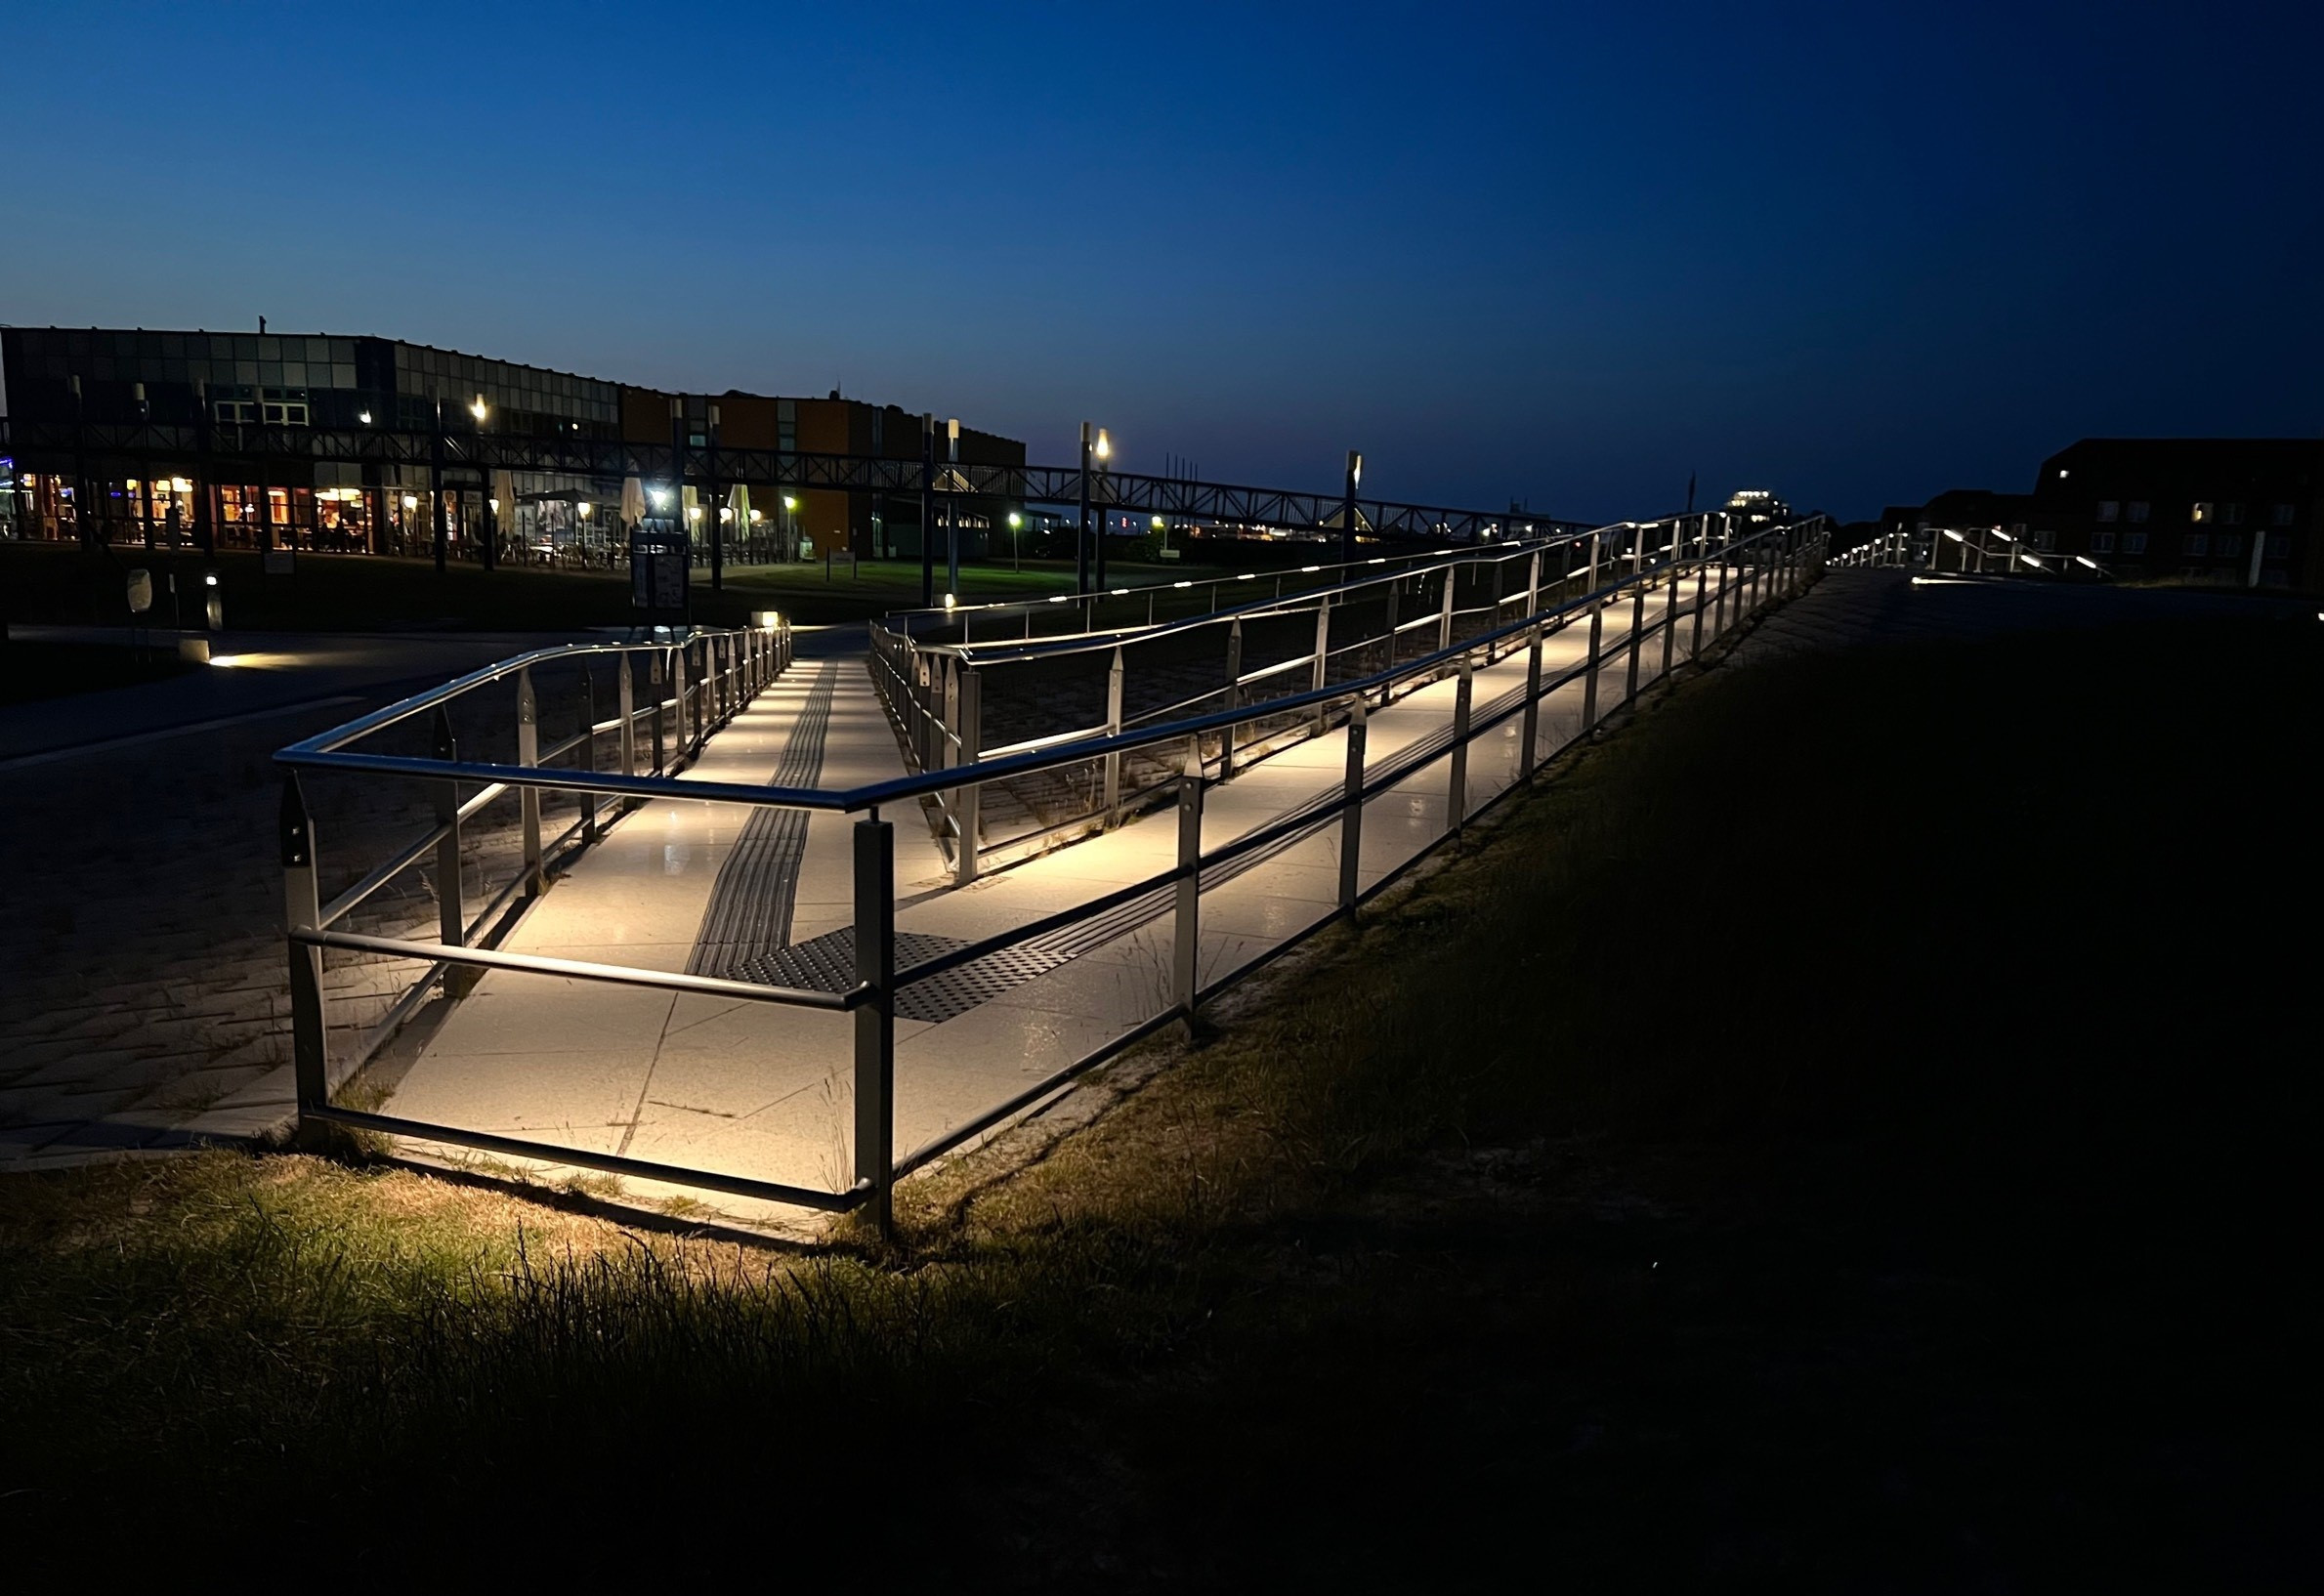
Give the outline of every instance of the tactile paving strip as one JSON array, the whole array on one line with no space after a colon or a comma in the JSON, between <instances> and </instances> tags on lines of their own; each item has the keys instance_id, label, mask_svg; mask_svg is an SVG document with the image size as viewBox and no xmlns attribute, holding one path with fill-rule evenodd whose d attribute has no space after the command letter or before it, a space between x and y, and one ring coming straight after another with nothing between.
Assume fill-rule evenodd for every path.
<instances>
[{"instance_id":1,"label":"tactile paving strip","mask_svg":"<svg viewBox=\"0 0 2324 1596\"><path fill-rule=\"evenodd\" d=\"M1066 962L1072 955L1042 941L991 954L904 987L897 995L896 1017L935 1023L954 1018ZM846 991L855 985L855 932L851 926L742 962L728 972L732 979L833 992ZM900 972L968 945L960 940L923 934L898 933L895 948Z\"/></svg>"},{"instance_id":2,"label":"tactile paving strip","mask_svg":"<svg viewBox=\"0 0 2324 1596\"><path fill-rule=\"evenodd\" d=\"M686 969L692 974L726 975L743 960L783 946L789 940L795 904L797 876L804 857L809 816L801 810L759 808L751 813L714 881ZM839 673L837 664L824 664L796 722L770 783L779 786L813 786L819 778Z\"/></svg>"}]
</instances>

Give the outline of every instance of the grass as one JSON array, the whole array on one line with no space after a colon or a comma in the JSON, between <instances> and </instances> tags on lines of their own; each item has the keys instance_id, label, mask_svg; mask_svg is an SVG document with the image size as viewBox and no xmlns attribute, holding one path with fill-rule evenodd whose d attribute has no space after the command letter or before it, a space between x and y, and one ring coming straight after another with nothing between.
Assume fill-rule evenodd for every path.
<instances>
[{"instance_id":1,"label":"grass","mask_svg":"<svg viewBox=\"0 0 2324 1596\"><path fill-rule=\"evenodd\" d=\"M2259 623L2120 631L1777 662L1694 683L1476 837L1461 860L1232 1008L1213 1036L1024 1169L962 1164L904 1189L902 1239L807 1255L738 1247L371 1165L228 1154L0 1182L0 1523L20 1557L161 1537L173 1559L282 1559L365 1586L456 1557L555 1572L704 1571L739 1561L795 1582L866 1567L952 1586L1439 1588L1497 1582L1909 1590L2148 1583L2289 1587L2313 1571L2303 1486L2278 1464L2307 1434L2314 1299L2306 1279L2305 941L2276 927L2315 897L2299 729L2324 670L2312 629Z\"/></svg>"},{"instance_id":2,"label":"grass","mask_svg":"<svg viewBox=\"0 0 2324 1596\"><path fill-rule=\"evenodd\" d=\"M173 676L193 668L167 647L148 649L98 644L72 644L12 640L0 645L0 704L20 703L142 684Z\"/></svg>"},{"instance_id":3,"label":"grass","mask_svg":"<svg viewBox=\"0 0 2324 1596\"><path fill-rule=\"evenodd\" d=\"M489 572L459 563L439 574L427 560L301 554L290 576L266 576L257 554L229 552L207 562L195 554L108 549L92 554L61 544L0 543L0 587L11 621L73 624L126 624L125 580L130 568L153 572L156 625L171 624L165 577L175 574L184 597L186 624L199 627L202 572L217 568L228 628L260 630L568 630L631 623L628 574L512 567ZM864 619L918 603L920 572L917 561L866 563L853 574L842 565L826 579L823 566L738 567L728 572L723 592L710 591L706 569L694 573L696 619L710 624L740 624L753 609L775 609L808 624ZM1071 566L1036 562L1024 568L972 565L963 567L963 600L971 603L1072 591ZM1118 571L1122 583L1209 576L1216 572L1173 567L1132 567Z\"/></svg>"}]
</instances>

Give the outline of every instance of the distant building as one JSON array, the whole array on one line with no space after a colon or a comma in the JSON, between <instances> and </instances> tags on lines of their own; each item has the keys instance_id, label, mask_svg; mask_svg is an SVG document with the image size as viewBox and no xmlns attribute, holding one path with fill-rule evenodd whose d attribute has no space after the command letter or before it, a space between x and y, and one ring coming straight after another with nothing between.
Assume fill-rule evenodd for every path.
<instances>
[{"instance_id":1,"label":"distant building","mask_svg":"<svg viewBox=\"0 0 2324 1596\"><path fill-rule=\"evenodd\" d=\"M1763 489L1741 489L1732 494L1724 508L1746 527L1774 524L1789 519L1791 512L1790 506L1776 497L1772 491Z\"/></svg>"},{"instance_id":2,"label":"distant building","mask_svg":"<svg viewBox=\"0 0 2324 1596\"><path fill-rule=\"evenodd\" d=\"M634 480L593 474L591 443L669 444L683 420L688 446L919 459L923 446L921 417L838 396L680 395L378 337L133 329L0 328L0 390L5 390L13 449L0 466L0 519L17 538L418 554L432 547L439 496L450 549L458 557L614 559L627 525L649 513ZM720 484L719 518L729 558L739 560L919 552L918 496L757 482L741 471ZM431 466L426 449L369 447L368 433L456 437L481 433L541 441L537 471ZM965 553L981 554L1012 505L973 498L954 505ZM967 463L1023 464L1023 444L963 427L957 456ZM682 510L702 546L708 510L690 486ZM941 426L934 452L941 466L949 450ZM320 434L335 435L332 447L307 446ZM575 444L566 462L552 445Z\"/></svg>"},{"instance_id":3,"label":"distant building","mask_svg":"<svg viewBox=\"0 0 2324 1596\"><path fill-rule=\"evenodd\" d=\"M1915 532L1934 550L1937 569L1976 563L1979 533L1989 568L1999 569L2013 546L2034 557L2128 579L2170 579L2251 587L2324 588L2324 549L2315 532L2324 509L2324 440L2087 439L2044 460L2029 493L1953 489L1917 508L1889 507L1881 521Z\"/></svg>"}]
</instances>

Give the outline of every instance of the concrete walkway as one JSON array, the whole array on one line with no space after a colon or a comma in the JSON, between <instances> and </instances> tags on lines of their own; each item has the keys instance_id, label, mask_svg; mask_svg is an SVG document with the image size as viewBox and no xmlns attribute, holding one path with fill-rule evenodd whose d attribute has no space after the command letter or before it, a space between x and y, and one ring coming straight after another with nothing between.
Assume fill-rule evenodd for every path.
<instances>
[{"instance_id":1,"label":"concrete walkway","mask_svg":"<svg viewBox=\"0 0 2324 1596\"><path fill-rule=\"evenodd\" d=\"M852 1184L852 1020L848 1015L494 971L455 1007L394 1085L387 1113L695 1168L835 1190ZM506 944L511 950L839 988L852 966L852 816L783 814L716 803L662 799L632 813L530 911ZM1174 916L1167 887L1079 925L904 990L898 1004L895 1147L905 1154L1086 1056L1170 1006ZM946 861L917 813L896 813L899 963L906 966L1146 879L1176 861L1177 820L1167 810L952 889ZM767 781L777 771L838 788L904 774L905 765L861 653L802 661L711 743L691 778ZM1200 911L1200 982L1223 979L1336 910L1340 832L1337 824L1206 871ZM1207 790L1203 842L1211 851L1340 791L1348 734L1337 729L1259 761ZM1443 838L1453 806L1449 761L1441 757L1366 805L1359 877L1369 887ZM1367 768L1377 772L1423 744L1448 742L1458 684L1448 678L1371 714ZM1506 788L1522 771L1515 719L1470 747L1464 801L1471 812ZM1624 702L1629 604L1607 610L1598 708L1602 718ZM1543 699L1539 752L1549 753L1582 731L1584 688L1577 681ZM1523 653L1476 672L1474 718L1522 697ZM1586 657L1586 621L1546 639L1545 678ZM1642 688L1661 676L1662 638L1650 633L1639 672ZM1675 657L1687 661L1691 629L1682 619ZM1648 627L1668 595L1649 598Z\"/></svg>"}]
</instances>

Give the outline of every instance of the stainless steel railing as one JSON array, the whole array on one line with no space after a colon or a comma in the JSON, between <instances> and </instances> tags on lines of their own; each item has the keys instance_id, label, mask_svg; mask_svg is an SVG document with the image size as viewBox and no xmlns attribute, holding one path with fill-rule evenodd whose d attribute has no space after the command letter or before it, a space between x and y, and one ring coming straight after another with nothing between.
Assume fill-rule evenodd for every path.
<instances>
[{"instance_id":1,"label":"stainless steel railing","mask_svg":"<svg viewBox=\"0 0 2324 1596\"><path fill-rule=\"evenodd\" d=\"M1413 647L1450 648L1458 632L1480 630L1596 586L1601 572L1622 564L1636 571L1684 543L1722 544L1736 537L1736 523L1722 511L1649 523L1621 523L1585 532L1496 547L1443 551L1382 570L1378 560L1338 568L1344 580L1286 598L1266 596L1173 621L1026 641L928 642L883 622L872 627L873 677L918 771L938 771L1014 753L1045 750L1175 719L1204 709L1255 706L1394 662ZM1015 824L995 823L978 786L948 788L933 795L934 822L961 885L988 868L1121 820L1174 786L1175 774L1153 769L1137 779L1115 754L1044 782L1045 814L1029 803ZM1029 735L1021 714L1011 736L994 704L1027 678L1056 678L1058 665L1077 658L1106 664L1102 720L1052 714ZM1231 776L1238 762L1330 729L1343 713L1247 720L1204 746L1205 775ZM1207 646L1206 686L1132 710L1132 686L1149 660L1165 662L1153 676L1166 680ZM1272 626L1280 657L1252 662L1248 646ZM1281 647L1288 622L1298 645Z\"/></svg>"},{"instance_id":2,"label":"stainless steel railing","mask_svg":"<svg viewBox=\"0 0 2324 1596\"><path fill-rule=\"evenodd\" d=\"M1054 594L1035 599L994 601L891 610L883 619L886 630L916 641L1034 641L1037 636L1066 637L1095 633L1101 610L1119 626L1149 625L1249 604L1255 594L1277 601L1386 570L1417 570L1470 550L1447 548L1408 554L1370 556L1353 561L1305 564L1298 567L1119 586L1080 594ZM1510 536L1495 548L1531 547L1559 539L1534 536L1531 526L1512 523Z\"/></svg>"},{"instance_id":3,"label":"stainless steel railing","mask_svg":"<svg viewBox=\"0 0 2324 1596\"><path fill-rule=\"evenodd\" d=\"M543 773L568 769L585 783L637 778L642 761L649 781L667 780L692 763L708 737L789 664L790 627L782 621L770 627L739 631L700 631L667 641L586 644L540 649L489 666L293 745L276 756L285 765L317 769L353 745L426 716L433 751L422 763L434 797L436 822L325 902L309 905L300 894L319 887L319 864L310 862L303 887L294 882L287 907L292 920L327 932L407 870L433 864L439 912L437 946L474 950L493 948L509 928L504 911L545 890L551 867L600 840L610 819L601 810L602 785L575 786L576 814L561 831L543 834L540 785L503 779L463 780L451 711L503 682L513 686L512 726L517 770ZM514 796L521 852L518 868L471 911L464 889L463 832L490 809ZM432 956L427 967L338 1063L342 1076L365 1064L460 962ZM564 739L541 747L535 673L551 666L570 667L578 679L579 726ZM286 861L294 822L311 862L318 852L303 794L287 788L282 822ZM612 663L613 715L600 719L596 665ZM614 771L599 770L599 741L613 738Z\"/></svg>"},{"instance_id":4,"label":"stainless steel railing","mask_svg":"<svg viewBox=\"0 0 2324 1596\"><path fill-rule=\"evenodd\" d=\"M1338 827L1338 915L1351 913L1473 818L1467 763L1471 746L1514 719L1522 725L1519 781L1638 695L1644 655L1659 640L1662 678L1671 678L1682 629L1691 660L1763 606L1802 588L1820 573L1828 533L1821 519L1739 535L1732 525L1691 518L1643 526L1628 560L1608 559L1579 592L1490 622L1483 630L1340 681L1314 684L1280 697L970 760L843 791L674 778L680 759L787 662L787 640L725 633L698 640L700 674L673 697L588 727L592 735L675 712L679 734L670 762L639 775L626 737L618 770L553 765L536 753L508 763L361 751L362 737L516 674L563 651L527 654L280 751L285 779L281 829L296 1076L301 1116L474 1149L834 1211L862 1208L885 1226L896 1181L1033 1106L1131 1042L1194 1014L1202 1002L1330 921L1323 918L1207 983L1198 978L1203 891L1267 849ZM819 1187L668 1164L594 1150L354 1109L332 1102L333 1086L356 1067L328 1055L323 958L329 951L423 960L419 991L450 970L544 975L853 1015L853 1183ZM445 792L451 819L505 796L573 795L586 806L663 797L863 816L853 827L854 971L840 990L788 987L508 951L448 912L438 939L384 937L335 928L348 907L444 842L443 827L385 859L326 907L317 893L319 848L301 779L321 773L431 780ZM1154 748L1176 759L1177 863L1095 898L899 967L894 826L880 809ZM904 1153L896 1148L895 1023L898 995L922 983L1160 894L1172 923L1170 977L1150 1013L1104 1043ZM1216 847L1202 843L1204 792L1216 783L1204 739L1285 714L1338 722L1348 731L1344 779L1334 792ZM1367 887L1358 868L1366 805L1441 763L1449 773L1445 832ZM1376 765L1367 762L1367 721L1373 706L1447 678L1457 683L1450 726ZM1543 752L1538 718L1549 694L1580 685L1578 731ZM1478 667L1524 651L1526 680L1481 707L1472 700ZM1588 646L1575 662L1545 673L1544 639L1585 625ZM528 829L523 891L536 897L542 881L541 852ZM1609 648L1606 614L1627 600L1628 629ZM1614 664L1624 667L1619 698L1600 689ZM583 651L626 654L639 646L602 645ZM1656 618L1647 620L1648 593L1660 594Z\"/></svg>"}]
</instances>

